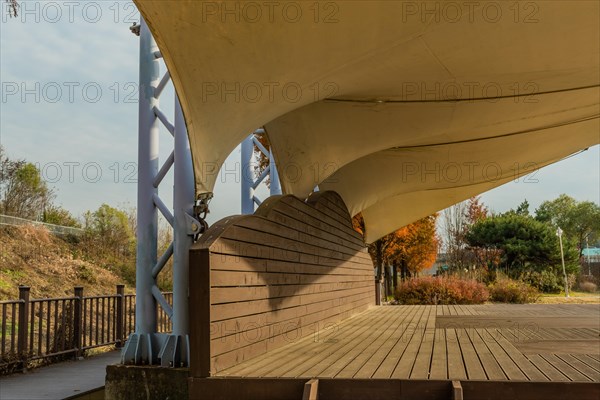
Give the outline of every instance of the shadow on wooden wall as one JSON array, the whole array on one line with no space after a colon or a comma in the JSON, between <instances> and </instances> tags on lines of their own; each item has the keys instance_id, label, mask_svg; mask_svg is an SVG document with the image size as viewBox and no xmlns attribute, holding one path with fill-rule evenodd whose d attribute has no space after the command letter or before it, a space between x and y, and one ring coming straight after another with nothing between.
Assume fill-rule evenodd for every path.
<instances>
[{"instance_id":1,"label":"shadow on wooden wall","mask_svg":"<svg viewBox=\"0 0 600 400\"><path fill-rule=\"evenodd\" d=\"M315 340L321 340L336 330L336 323L366 309L375 303L373 265L361 235L353 230L350 216L341 198L334 192L314 193L305 203L294 196L274 196L265 201L253 215L228 217L214 224L194 246L190 253L190 314L191 376L206 377L246 360L309 335L314 335Z\"/></svg>"}]
</instances>

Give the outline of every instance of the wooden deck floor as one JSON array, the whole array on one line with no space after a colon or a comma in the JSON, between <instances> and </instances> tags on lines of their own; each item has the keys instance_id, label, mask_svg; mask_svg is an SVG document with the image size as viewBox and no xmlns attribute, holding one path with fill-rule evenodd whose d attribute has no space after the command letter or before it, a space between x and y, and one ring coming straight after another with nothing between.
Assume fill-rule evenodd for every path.
<instances>
[{"instance_id":1,"label":"wooden deck floor","mask_svg":"<svg viewBox=\"0 0 600 400\"><path fill-rule=\"evenodd\" d=\"M290 335L290 344L222 371L218 376L247 377L341 378L397 378L404 379L560 382L600 382L600 305L539 305L420 306L388 306L374 307L338 325L314 328L315 335L297 341Z\"/></svg>"}]
</instances>

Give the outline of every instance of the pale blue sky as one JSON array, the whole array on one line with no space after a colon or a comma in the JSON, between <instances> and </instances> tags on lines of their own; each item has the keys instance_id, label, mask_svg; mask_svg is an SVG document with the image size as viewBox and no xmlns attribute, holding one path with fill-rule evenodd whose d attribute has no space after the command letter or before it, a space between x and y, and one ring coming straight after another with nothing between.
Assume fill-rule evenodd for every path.
<instances>
[{"instance_id":1,"label":"pale blue sky","mask_svg":"<svg viewBox=\"0 0 600 400\"><path fill-rule=\"evenodd\" d=\"M9 19L3 0L0 27L0 141L11 158L22 158L39 163L43 174L57 193L57 202L78 216L87 209L95 209L102 203L134 207L136 199L135 166L137 155L137 108L135 88L138 72L138 38L129 32L129 24L140 19L130 1L45 2L22 1L21 17ZM586 152L541 170L530 180L511 183L483 195L483 200L491 209L500 212L514 207L526 198L534 209L544 200L566 193L580 200L600 201L600 149L597 145ZM217 183L210 221L240 212L240 188L233 175L227 175L227 182ZM163 161L170 152L171 136L163 131L161 155ZM162 106L168 115L172 115L172 88L163 95ZM166 202L170 204L172 180L169 176L161 188ZM237 148L227 161L230 170L240 161Z\"/></svg>"}]
</instances>

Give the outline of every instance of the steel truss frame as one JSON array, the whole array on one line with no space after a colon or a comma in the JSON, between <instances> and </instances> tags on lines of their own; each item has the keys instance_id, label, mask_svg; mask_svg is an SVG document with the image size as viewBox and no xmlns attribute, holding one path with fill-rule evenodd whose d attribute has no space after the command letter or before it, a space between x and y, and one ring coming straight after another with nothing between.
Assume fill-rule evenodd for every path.
<instances>
[{"instance_id":1,"label":"steel truss frame","mask_svg":"<svg viewBox=\"0 0 600 400\"><path fill-rule=\"evenodd\" d=\"M276 165L272 151L267 150L258 139L257 135L265 134L264 128L258 129L244 140L241 145L241 169L242 173L241 186L241 199L242 215L251 214L255 211L255 206L259 206L262 202L255 194L256 189L264 182L268 176L270 179L270 195L281 195L282 191L277 170ZM252 162L254 150L255 145L269 160L268 166L263 170L259 176L255 177L252 168Z\"/></svg>"},{"instance_id":2,"label":"steel truss frame","mask_svg":"<svg viewBox=\"0 0 600 400\"><path fill-rule=\"evenodd\" d=\"M121 360L122 364L159 365L167 367L189 367L189 311L188 296L189 250L194 241L207 227L202 215L209 211L207 204L213 193L195 199L195 185L189 141L183 113L177 95L175 99L174 124L160 108L159 99L170 79L169 71L160 76L160 60L162 56L146 22L142 19L140 24L131 29L140 39L139 70L138 178L137 211L136 306L136 327L122 351ZM269 175L271 179L270 194L281 194L281 189L272 154L254 136L265 132L261 128L242 142L242 171L250 171L254 144L270 159L269 165L258 178L251 176L242 179L242 193L249 197L242 196L243 213L253 213L255 204L261 204L253 192ZM157 285L157 277L171 257L173 257L173 306L169 305ZM173 241L161 256L157 257L158 221L159 211L173 228ZM159 168L158 154L159 146L159 124L163 125L174 139L173 152ZM173 212L165 205L158 193L159 185L172 167L174 171ZM161 307L171 320L173 328L171 334L157 333L157 306Z\"/></svg>"},{"instance_id":3,"label":"steel truss frame","mask_svg":"<svg viewBox=\"0 0 600 400\"><path fill-rule=\"evenodd\" d=\"M137 232L136 289L136 331L129 338L122 352L122 364L158 364L164 366L178 367L187 366L189 362L188 275L188 255L194 236L202 231L203 223L194 217L194 177L189 143L184 119L177 95L175 101L174 123L171 123L159 106L159 99L170 78L168 70L161 78L159 61L162 57L146 23L142 20L139 28L140 48L138 160ZM157 278L171 256L173 259L173 306L169 305L157 285ZM158 212L160 212L173 228L173 241L161 256L157 257ZM160 169L158 159L160 122L174 138L174 149ZM173 212L165 205L158 193L159 185L172 167L174 172ZM157 333L157 305L163 309L172 321L172 330L170 334Z\"/></svg>"}]
</instances>

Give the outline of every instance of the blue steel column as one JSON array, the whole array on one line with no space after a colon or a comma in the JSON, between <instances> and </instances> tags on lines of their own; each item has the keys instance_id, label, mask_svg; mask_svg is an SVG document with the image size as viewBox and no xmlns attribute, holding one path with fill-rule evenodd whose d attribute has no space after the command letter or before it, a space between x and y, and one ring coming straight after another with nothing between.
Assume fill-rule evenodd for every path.
<instances>
[{"instance_id":1,"label":"blue steel column","mask_svg":"<svg viewBox=\"0 0 600 400\"><path fill-rule=\"evenodd\" d=\"M254 182L251 162L253 154L254 146L252 138L253 138L253 134L245 139L241 144L241 211L243 215L253 214L254 210L253 190L252 186Z\"/></svg>"},{"instance_id":2,"label":"blue steel column","mask_svg":"<svg viewBox=\"0 0 600 400\"><path fill-rule=\"evenodd\" d=\"M153 107L158 106L158 101L154 96L154 89L157 85L159 80L159 62L154 55L158 48L143 18L140 27L140 67L139 98L138 183L137 208L137 250L136 273L136 334L148 337L156 332L156 302L152 294L153 281L152 270L157 260L157 233L158 221L157 210L153 201L153 196L159 192L153 184L154 179L158 172L158 139L159 129L157 117L153 111ZM152 357L151 341L147 342L141 352L143 358ZM152 363L152 358L140 361Z\"/></svg>"},{"instance_id":3,"label":"blue steel column","mask_svg":"<svg viewBox=\"0 0 600 400\"><path fill-rule=\"evenodd\" d=\"M275 161L272 150L269 151L270 181L270 196L282 194L281 184L279 178L279 176Z\"/></svg>"},{"instance_id":4,"label":"blue steel column","mask_svg":"<svg viewBox=\"0 0 600 400\"><path fill-rule=\"evenodd\" d=\"M173 335L186 336L189 331L188 308L188 290L189 250L193 242L192 236L188 234L188 216L193 215L194 195L194 176L189 141L183 114L177 95L175 95L174 175L174 228L173 295Z\"/></svg>"}]
</instances>

